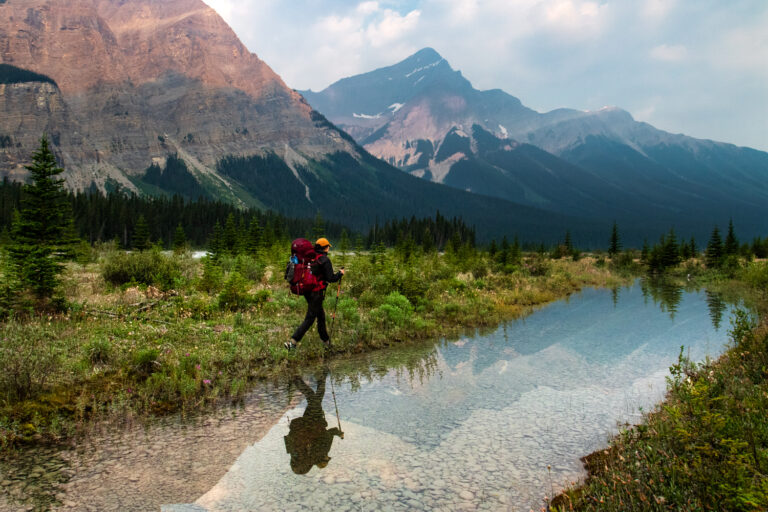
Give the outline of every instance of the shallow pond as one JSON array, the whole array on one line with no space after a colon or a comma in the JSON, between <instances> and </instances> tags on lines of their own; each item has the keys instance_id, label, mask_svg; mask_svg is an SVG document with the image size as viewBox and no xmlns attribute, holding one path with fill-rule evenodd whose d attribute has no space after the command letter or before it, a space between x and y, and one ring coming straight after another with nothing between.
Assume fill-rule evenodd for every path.
<instances>
[{"instance_id":1,"label":"shallow pond","mask_svg":"<svg viewBox=\"0 0 768 512\"><path fill-rule=\"evenodd\" d=\"M668 367L677 360L681 346L694 361L717 356L726 344L729 312L724 303L712 294L640 283L617 290L587 290L492 330L449 341L390 349L354 358L339 359L305 374L255 390L239 408L223 408L203 417L185 420L169 418L152 425L115 428L95 433L75 449L27 452L2 464L4 493L0 507L54 508L64 510L244 511L248 510L538 510L553 493L584 475L580 457L604 446L621 423L634 422L663 397Z\"/></svg>"}]
</instances>

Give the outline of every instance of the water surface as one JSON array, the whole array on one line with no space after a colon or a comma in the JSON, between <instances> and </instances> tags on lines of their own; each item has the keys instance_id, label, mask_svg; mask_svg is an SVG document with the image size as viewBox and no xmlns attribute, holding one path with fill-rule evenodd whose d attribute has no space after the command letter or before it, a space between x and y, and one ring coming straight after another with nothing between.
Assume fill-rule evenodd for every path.
<instances>
[{"instance_id":1,"label":"water surface","mask_svg":"<svg viewBox=\"0 0 768 512\"><path fill-rule=\"evenodd\" d=\"M521 510L538 509L552 493L583 475L581 457L605 445L620 423L638 421L642 411L663 398L669 368L682 350L694 361L719 355L726 341L723 304L714 304L711 294L639 285L620 290L588 290L571 298L551 305L522 320L505 323L494 332L442 344L407 372L394 370L350 384L340 367L333 375L334 365L294 381L306 399L301 406L287 412L261 440L248 447L214 487L197 499L194 506L166 506L162 510ZM376 366L375 357L360 365Z\"/></svg>"}]
</instances>

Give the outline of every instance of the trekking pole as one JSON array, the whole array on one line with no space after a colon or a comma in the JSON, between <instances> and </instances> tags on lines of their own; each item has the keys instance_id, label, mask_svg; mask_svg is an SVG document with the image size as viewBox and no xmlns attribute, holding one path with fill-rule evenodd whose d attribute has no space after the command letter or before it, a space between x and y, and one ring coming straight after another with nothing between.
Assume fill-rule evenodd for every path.
<instances>
[{"instance_id":1,"label":"trekking pole","mask_svg":"<svg viewBox=\"0 0 768 512\"><path fill-rule=\"evenodd\" d=\"M336 299L332 316L332 323L330 335L332 341L336 315L338 303L340 291L341 282L343 277L343 273L342 275L338 282L337 290Z\"/></svg>"},{"instance_id":2,"label":"trekking pole","mask_svg":"<svg viewBox=\"0 0 768 512\"><path fill-rule=\"evenodd\" d=\"M333 376L330 370L330 367L328 367L331 382L332 394L334 402L335 410L337 418L338 428L341 433L342 431L342 439L343 437L343 432L341 428L340 421L340 417L337 404L334 385L333 382Z\"/></svg>"}]
</instances>

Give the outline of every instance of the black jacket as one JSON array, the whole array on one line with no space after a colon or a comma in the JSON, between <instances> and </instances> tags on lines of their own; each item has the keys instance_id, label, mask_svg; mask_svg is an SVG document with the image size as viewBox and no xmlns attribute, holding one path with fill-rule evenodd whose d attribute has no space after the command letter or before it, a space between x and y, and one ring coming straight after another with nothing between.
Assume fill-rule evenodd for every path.
<instances>
[{"instance_id":1,"label":"black jacket","mask_svg":"<svg viewBox=\"0 0 768 512\"><path fill-rule=\"evenodd\" d=\"M334 273L332 264L329 258L325 255L321 255L316 261L312 269L312 273L319 279L326 283L338 282L342 277L342 273L338 272Z\"/></svg>"}]
</instances>

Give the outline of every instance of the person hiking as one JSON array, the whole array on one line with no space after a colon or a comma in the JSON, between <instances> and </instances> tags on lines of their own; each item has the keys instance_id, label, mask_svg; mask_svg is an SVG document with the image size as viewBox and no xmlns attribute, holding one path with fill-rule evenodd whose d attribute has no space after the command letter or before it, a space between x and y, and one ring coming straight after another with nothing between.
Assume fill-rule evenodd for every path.
<instances>
[{"instance_id":1,"label":"person hiking","mask_svg":"<svg viewBox=\"0 0 768 512\"><path fill-rule=\"evenodd\" d=\"M321 283L320 288L303 294L308 306L306 315L303 321L297 328L289 340L284 344L287 349L295 349L305 334L316 320L318 332L321 339L326 346L330 346L330 339L326 327L325 314L323 306L327 284L339 281L345 273L344 267L338 272L334 273L332 264L327 255L331 245L325 237L319 239L315 242L314 250L319 256L311 266L311 272Z\"/></svg>"},{"instance_id":2,"label":"person hiking","mask_svg":"<svg viewBox=\"0 0 768 512\"><path fill-rule=\"evenodd\" d=\"M295 474L305 474L315 465L322 469L327 465L330 460L329 452L335 435L343 439L345 434L338 428L334 427L329 429L322 406L326 380L329 372L328 368L323 368L322 373L314 375L317 381L317 390L313 391L298 375L294 377L293 382L305 397L307 402L307 406L302 416L294 419L290 422L288 435L284 436L286 451L291 457L290 465Z\"/></svg>"}]
</instances>

